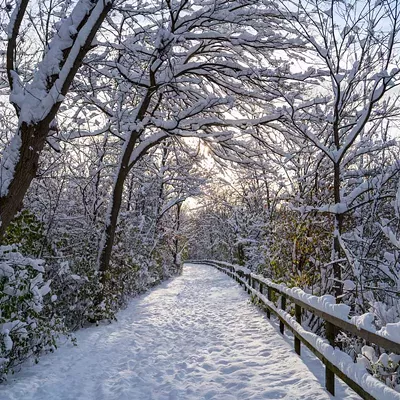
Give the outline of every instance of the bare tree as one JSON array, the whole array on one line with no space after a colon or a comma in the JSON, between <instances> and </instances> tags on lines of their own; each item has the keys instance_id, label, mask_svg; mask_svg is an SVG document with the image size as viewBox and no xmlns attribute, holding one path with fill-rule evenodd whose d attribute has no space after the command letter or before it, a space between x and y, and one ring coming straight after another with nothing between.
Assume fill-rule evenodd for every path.
<instances>
[{"instance_id":1,"label":"bare tree","mask_svg":"<svg viewBox=\"0 0 400 400\"><path fill-rule=\"evenodd\" d=\"M374 154L394 143L374 140L385 129L384 125L399 116L398 95L393 88L397 87L400 70L399 48L400 44L400 5L397 0L383 1L348 1L344 2L332 1L307 0L298 2L286 2L281 4L293 13L289 21L294 31L304 39L310 54L304 60L316 65L321 78L308 86L308 93L314 94L314 99L304 107L299 107L300 99L291 93L287 93L286 99L291 109L288 137L295 135L305 138L330 162L332 195L331 203L321 207L318 211L331 213L334 217L332 263L334 293L338 299L342 294L342 266L339 260L345 255L341 238L343 232L345 215L355 208L358 199L373 188L372 181L366 176L360 176L361 182L357 187L346 184L350 178L349 169L354 168L367 153ZM388 171L387 180L399 170L394 164L392 171Z\"/></svg>"}]
</instances>

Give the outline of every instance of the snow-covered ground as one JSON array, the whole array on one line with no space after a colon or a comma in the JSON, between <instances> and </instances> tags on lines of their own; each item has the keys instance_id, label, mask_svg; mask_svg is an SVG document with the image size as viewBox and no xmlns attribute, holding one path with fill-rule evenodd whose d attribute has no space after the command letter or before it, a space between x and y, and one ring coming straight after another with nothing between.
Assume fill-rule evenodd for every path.
<instances>
[{"instance_id":1,"label":"snow-covered ground","mask_svg":"<svg viewBox=\"0 0 400 400\"><path fill-rule=\"evenodd\" d=\"M161 400L191 400L206 399L221 400L274 399L313 400L332 399L323 387L324 370L321 364L303 348L303 360L294 353L291 341L281 336L274 325L270 324L262 312L249 302L249 297L233 280L211 267L186 264L182 275L159 286L148 293L133 300L127 309L119 313L117 323L84 329L77 332L78 346L64 345L53 354L45 355L38 365L27 366L0 388L1 400ZM336 399L357 399L348 390L339 385Z\"/></svg>"}]
</instances>

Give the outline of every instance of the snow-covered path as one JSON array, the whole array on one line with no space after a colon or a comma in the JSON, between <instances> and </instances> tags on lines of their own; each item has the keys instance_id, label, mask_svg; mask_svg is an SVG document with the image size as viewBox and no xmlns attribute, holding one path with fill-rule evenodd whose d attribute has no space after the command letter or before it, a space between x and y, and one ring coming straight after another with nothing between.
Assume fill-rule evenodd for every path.
<instances>
[{"instance_id":1,"label":"snow-covered path","mask_svg":"<svg viewBox=\"0 0 400 400\"><path fill-rule=\"evenodd\" d=\"M249 297L234 281L211 267L186 264L182 275L133 300L127 309L121 312L117 323L84 329L77 333L78 347L64 345L54 353L43 357L38 365L28 367L0 387L0 400L159 400L191 400L206 399L221 400L272 399L315 400L331 398L300 358L295 354L290 343L282 337L259 310L249 302Z\"/></svg>"}]
</instances>

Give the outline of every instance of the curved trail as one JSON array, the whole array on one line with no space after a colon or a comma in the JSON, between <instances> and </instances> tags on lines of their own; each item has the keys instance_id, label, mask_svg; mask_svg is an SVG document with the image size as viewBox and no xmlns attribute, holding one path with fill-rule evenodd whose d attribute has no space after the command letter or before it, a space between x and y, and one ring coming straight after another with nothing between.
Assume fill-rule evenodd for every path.
<instances>
[{"instance_id":1,"label":"curved trail","mask_svg":"<svg viewBox=\"0 0 400 400\"><path fill-rule=\"evenodd\" d=\"M38 365L25 367L22 372L10 378L8 383L0 386L0 400L195 400L300 399L319 400L331 398L305 364L294 352L290 343L281 337L274 326L268 323L264 315L250 303L247 294L231 279L211 267L186 264L182 275L133 300L125 311L119 312L117 323L84 329L77 332L78 346L64 345L53 354L45 355Z\"/></svg>"}]
</instances>

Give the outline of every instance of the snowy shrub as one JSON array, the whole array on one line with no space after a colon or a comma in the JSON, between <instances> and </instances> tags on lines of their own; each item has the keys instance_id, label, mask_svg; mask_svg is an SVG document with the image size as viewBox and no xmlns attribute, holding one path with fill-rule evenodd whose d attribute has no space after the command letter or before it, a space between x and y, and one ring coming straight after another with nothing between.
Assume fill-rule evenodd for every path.
<instances>
[{"instance_id":1,"label":"snowy shrub","mask_svg":"<svg viewBox=\"0 0 400 400\"><path fill-rule=\"evenodd\" d=\"M44 235L44 224L39 221L38 220L33 213L25 209L14 219L7 229L5 237L2 242L5 245L11 245L15 243L19 244L19 251L24 254L28 254L32 256L40 255L41 249L46 242L46 239Z\"/></svg>"},{"instance_id":2,"label":"snowy shrub","mask_svg":"<svg viewBox=\"0 0 400 400\"><path fill-rule=\"evenodd\" d=\"M400 303L395 301L391 301L392 304L386 304L380 301L376 301L371 303L370 311L375 315L377 328L381 328L389 323L393 323L400 320Z\"/></svg>"},{"instance_id":3,"label":"snowy shrub","mask_svg":"<svg viewBox=\"0 0 400 400\"><path fill-rule=\"evenodd\" d=\"M114 247L114 255L112 259L110 271L107 273L106 282L104 290L104 307L109 310L117 310L125 305L130 298L143 292L149 288L174 275L180 273L181 269L181 265L176 266L161 247L149 257L149 248L143 244L135 246L136 251L129 250L129 242L130 244L129 235L126 243L121 237L121 241Z\"/></svg>"},{"instance_id":4,"label":"snowy shrub","mask_svg":"<svg viewBox=\"0 0 400 400\"><path fill-rule=\"evenodd\" d=\"M0 318L0 370L1 380L8 373L14 371L17 366L30 357L37 359L43 351L52 351L56 346L56 340L64 330L61 320L53 315L46 305L46 300L50 299L50 281L44 281L44 261L25 257L17 251L16 246L0 246L0 306L1 311Z\"/></svg>"},{"instance_id":5,"label":"snowy shrub","mask_svg":"<svg viewBox=\"0 0 400 400\"><path fill-rule=\"evenodd\" d=\"M103 289L103 305L104 311L111 312L115 311L124 306L130 298L139 294L151 287L172 276L179 274L182 268L181 262L175 263L174 258L170 250L172 233L165 228L161 238L149 238L145 228L150 229L150 227L140 227L140 218L136 220L137 217L132 213L124 213L121 217L117 228L116 237L110 268L105 278L105 286ZM154 221L149 216L148 220L151 225Z\"/></svg>"},{"instance_id":6,"label":"snowy shrub","mask_svg":"<svg viewBox=\"0 0 400 400\"><path fill-rule=\"evenodd\" d=\"M357 363L361 364L375 377L394 389L400 392L400 355L383 353L378 357L373 347L367 346L363 346L361 352L357 358Z\"/></svg>"},{"instance_id":7,"label":"snowy shrub","mask_svg":"<svg viewBox=\"0 0 400 400\"><path fill-rule=\"evenodd\" d=\"M101 287L98 274L95 268L95 264L89 260L78 259L73 262L63 261L59 263L57 267L48 272L52 280L52 290L54 302L54 311L59 315L63 317L63 322L68 330L74 331L85 325L89 321L97 321L101 319L113 319L113 315L104 312L100 299L101 293Z\"/></svg>"}]
</instances>

